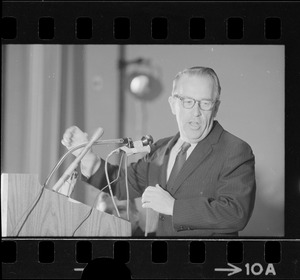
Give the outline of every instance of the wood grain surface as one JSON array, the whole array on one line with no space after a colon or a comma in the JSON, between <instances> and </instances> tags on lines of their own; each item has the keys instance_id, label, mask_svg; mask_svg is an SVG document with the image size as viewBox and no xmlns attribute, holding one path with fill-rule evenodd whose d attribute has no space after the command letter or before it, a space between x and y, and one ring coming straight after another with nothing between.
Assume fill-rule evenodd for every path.
<instances>
[{"instance_id":1,"label":"wood grain surface","mask_svg":"<svg viewBox=\"0 0 300 280\"><path fill-rule=\"evenodd\" d=\"M19 236L38 236L67 237L71 236L77 227L89 213L91 209L90 207L81 203L75 203L70 201L68 197L45 188L42 196L27 220ZM29 211L32 207L42 189L38 181L38 176L30 174L2 174L2 185L1 196L2 204L1 208L2 214L2 236L16 236L17 232ZM75 236L131 236L131 224L127 221L97 210L93 209L92 213L76 232Z\"/></svg>"}]
</instances>

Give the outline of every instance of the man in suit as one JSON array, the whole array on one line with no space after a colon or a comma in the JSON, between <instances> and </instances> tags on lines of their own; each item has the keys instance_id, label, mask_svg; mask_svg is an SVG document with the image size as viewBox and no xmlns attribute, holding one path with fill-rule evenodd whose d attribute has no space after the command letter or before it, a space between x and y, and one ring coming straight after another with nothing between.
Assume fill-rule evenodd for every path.
<instances>
[{"instance_id":1,"label":"man in suit","mask_svg":"<svg viewBox=\"0 0 300 280\"><path fill-rule=\"evenodd\" d=\"M255 196L255 183L254 156L250 147L247 143L226 131L222 127L215 119L220 103L220 95L221 89L218 77L212 68L202 67L193 67L178 73L173 82L173 90L169 100L170 107L177 120L179 131L175 136L159 140L152 146L151 153L129 167L128 172L129 194L130 198L142 197L142 207L151 209L159 213L156 236L236 236L247 224L253 211ZM107 184L104 169L104 162L91 152L82 160L81 169L89 183L99 188ZM74 126L65 132L62 143L69 148L81 141L88 136ZM120 199L127 198L123 173L120 178L114 186L114 194ZM118 166L108 165L108 172L111 179L115 178Z\"/></svg>"}]
</instances>

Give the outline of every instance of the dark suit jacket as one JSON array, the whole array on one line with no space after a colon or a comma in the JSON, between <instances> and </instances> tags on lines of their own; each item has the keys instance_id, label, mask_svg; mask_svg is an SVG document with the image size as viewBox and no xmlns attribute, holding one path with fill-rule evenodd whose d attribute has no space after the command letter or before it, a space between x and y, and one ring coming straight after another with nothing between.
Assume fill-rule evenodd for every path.
<instances>
[{"instance_id":1,"label":"dark suit jacket","mask_svg":"<svg viewBox=\"0 0 300 280\"><path fill-rule=\"evenodd\" d=\"M129 194L130 198L140 197L146 188L157 184L166 189L168 183L168 190L175 200L173 216L160 214L156 236L237 236L239 231L246 226L251 216L254 205L256 187L255 182L254 156L249 145L245 142L224 130L219 123L215 120L213 128L206 138L199 142L185 163L176 179L171 182L166 182L167 165L170 151L179 137L179 133L173 137L161 139L154 144L151 153L129 167L128 172ZM103 159L99 170L88 180L90 184L100 188L106 185ZM120 199L126 199L126 193L124 177L124 172L114 186L114 193ZM118 167L110 164L108 168L111 180L115 178Z\"/></svg>"}]
</instances>

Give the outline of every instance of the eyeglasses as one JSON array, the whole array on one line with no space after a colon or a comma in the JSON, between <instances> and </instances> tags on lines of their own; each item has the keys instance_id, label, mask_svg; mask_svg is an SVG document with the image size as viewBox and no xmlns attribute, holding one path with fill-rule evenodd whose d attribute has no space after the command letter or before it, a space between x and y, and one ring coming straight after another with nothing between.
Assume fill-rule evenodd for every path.
<instances>
[{"instance_id":1,"label":"eyeglasses","mask_svg":"<svg viewBox=\"0 0 300 280\"><path fill-rule=\"evenodd\" d=\"M196 100L190 97L185 97L177 95L173 95L173 97L180 99L181 102L183 107L186 109L192 109L196 103L196 101L199 105L201 110L207 111L211 110L214 106L214 105L217 101L216 99L215 101L209 100Z\"/></svg>"}]
</instances>

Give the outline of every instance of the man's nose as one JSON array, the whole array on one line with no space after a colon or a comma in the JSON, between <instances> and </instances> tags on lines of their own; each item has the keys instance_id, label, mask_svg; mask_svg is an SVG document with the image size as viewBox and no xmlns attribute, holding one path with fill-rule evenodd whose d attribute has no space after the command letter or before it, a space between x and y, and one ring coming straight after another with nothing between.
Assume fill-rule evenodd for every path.
<instances>
[{"instance_id":1,"label":"man's nose","mask_svg":"<svg viewBox=\"0 0 300 280\"><path fill-rule=\"evenodd\" d=\"M202 115L202 113L200 107L200 103L198 102L196 102L193 108L193 114L196 116Z\"/></svg>"}]
</instances>

